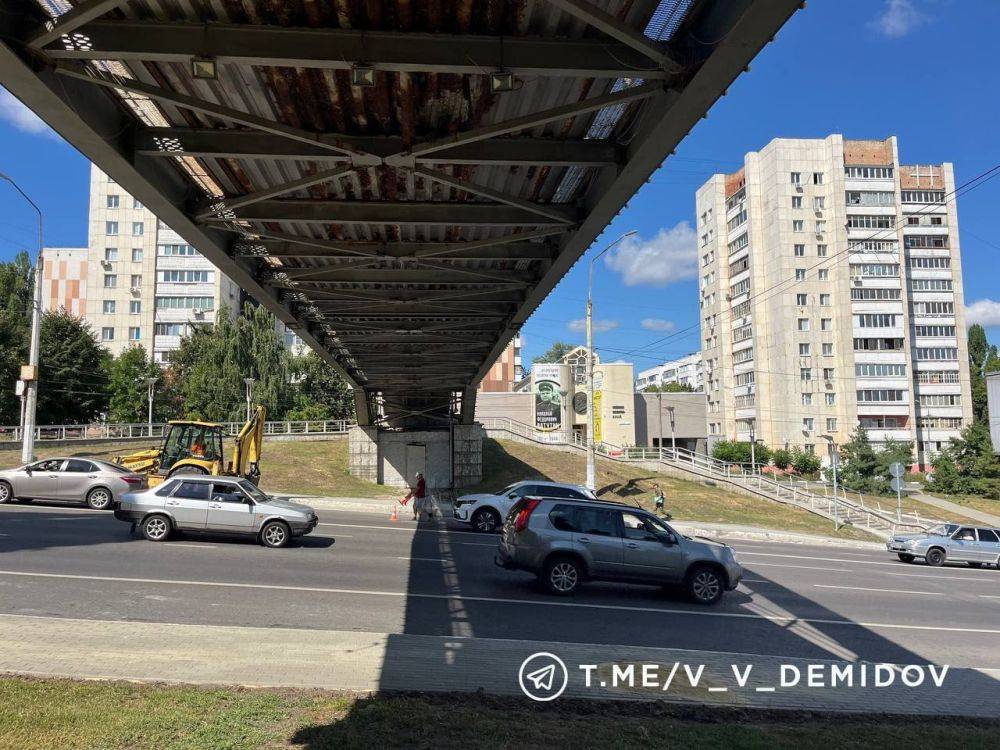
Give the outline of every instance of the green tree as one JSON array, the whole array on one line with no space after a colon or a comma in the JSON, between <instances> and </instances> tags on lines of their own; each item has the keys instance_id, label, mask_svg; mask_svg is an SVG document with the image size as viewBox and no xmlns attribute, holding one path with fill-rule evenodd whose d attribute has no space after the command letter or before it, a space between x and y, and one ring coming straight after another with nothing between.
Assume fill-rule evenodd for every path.
<instances>
[{"instance_id":1,"label":"green tree","mask_svg":"<svg viewBox=\"0 0 1000 750\"><path fill-rule=\"evenodd\" d=\"M353 419L355 415L355 404L352 390L346 381L330 366L312 351L302 356L293 358L291 365L295 387L293 406L286 415L287 420Z\"/></svg>"},{"instance_id":2,"label":"green tree","mask_svg":"<svg viewBox=\"0 0 1000 750\"><path fill-rule=\"evenodd\" d=\"M653 384L646 387L643 392L650 393L669 393L694 392L694 389L690 385L676 382L672 382L664 384Z\"/></svg>"},{"instance_id":3,"label":"green tree","mask_svg":"<svg viewBox=\"0 0 1000 750\"><path fill-rule=\"evenodd\" d=\"M1000 460L994 451L988 427L981 423L973 423L963 430L959 438L952 439L950 446L932 461L934 469L934 480L933 487L935 491L956 494L978 494L1000 499Z\"/></svg>"},{"instance_id":4,"label":"green tree","mask_svg":"<svg viewBox=\"0 0 1000 750\"><path fill-rule=\"evenodd\" d=\"M546 352L533 358L532 363L558 363L564 356L575 348L573 345L563 342L554 342Z\"/></svg>"},{"instance_id":5,"label":"green tree","mask_svg":"<svg viewBox=\"0 0 1000 750\"><path fill-rule=\"evenodd\" d=\"M42 318L40 334L40 362L37 424L85 423L96 419L107 410L109 393L107 367L109 355L98 343L92 329L81 319L62 310L46 312Z\"/></svg>"},{"instance_id":6,"label":"green tree","mask_svg":"<svg viewBox=\"0 0 1000 750\"><path fill-rule=\"evenodd\" d=\"M157 378L157 387L164 380L163 375L158 366L148 358L145 348L139 345L131 345L108 364L109 384L109 408L108 419L112 422L145 422L148 417L148 394L147 379L151 377ZM166 405L163 399L154 399L154 420L160 421L157 411L162 414Z\"/></svg>"},{"instance_id":7,"label":"green tree","mask_svg":"<svg viewBox=\"0 0 1000 750\"><path fill-rule=\"evenodd\" d=\"M889 465L898 461L908 467L913 463L913 446L912 442L887 441L880 451L872 445L865 428L859 426L848 442L840 447L840 461L838 471L838 481L844 486L857 491L875 494L893 494L890 485ZM826 469L826 479L832 479L832 470Z\"/></svg>"},{"instance_id":8,"label":"green tree","mask_svg":"<svg viewBox=\"0 0 1000 750\"><path fill-rule=\"evenodd\" d=\"M797 447L792 450L791 460L792 466L796 472L802 475L811 475L817 473L820 469L822 465L821 457L813 453L805 451Z\"/></svg>"},{"instance_id":9,"label":"green tree","mask_svg":"<svg viewBox=\"0 0 1000 750\"><path fill-rule=\"evenodd\" d=\"M293 395L289 369L289 354L277 334L275 316L262 307L246 305L241 315L231 319L225 308L218 310L216 325L195 328L191 335L183 339L173 362L183 415L189 418L224 422L244 420L246 414L245 377L254 378L253 400L267 409L268 419L282 419L291 404Z\"/></svg>"},{"instance_id":10,"label":"green tree","mask_svg":"<svg viewBox=\"0 0 1000 750\"><path fill-rule=\"evenodd\" d=\"M794 456L793 452L783 448L779 448L774 451L772 455L772 460L775 467L782 470L786 470L792 465Z\"/></svg>"},{"instance_id":11,"label":"green tree","mask_svg":"<svg viewBox=\"0 0 1000 750\"><path fill-rule=\"evenodd\" d=\"M14 424L20 422L20 400L13 397L15 385L20 376L20 366L27 362L30 327L30 314L33 290L33 269L27 253L22 251L10 262L0 263L0 394L0 424Z\"/></svg>"},{"instance_id":12,"label":"green tree","mask_svg":"<svg viewBox=\"0 0 1000 750\"><path fill-rule=\"evenodd\" d=\"M731 441L725 440L715 443L712 452L713 457L719 460L733 463L750 464L752 458L758 466L767 465L771 459L771 451L764 443L757 442L752 452L751 443L744 441Z\"/></svg>"}]
</instances>

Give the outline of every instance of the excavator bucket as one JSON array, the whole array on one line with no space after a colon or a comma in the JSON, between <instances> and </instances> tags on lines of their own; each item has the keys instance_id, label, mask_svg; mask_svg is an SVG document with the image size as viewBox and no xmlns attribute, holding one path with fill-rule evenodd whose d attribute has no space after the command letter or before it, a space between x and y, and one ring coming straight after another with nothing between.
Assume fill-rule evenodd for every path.
<instances>
[{"instance_id":1,"label":"excavator bucket","mask_svg":"<svg viewBox=\"0 0 1000 750\"><path fill-rule=\"evenodd\" d=\"M233 456L227 472L231 475L245 477L255 484L259 482L260 474L259 466L266 416L266 408L259 405L254 408L250 418L244 425L236 437Z\"/></svg>"}]
</instances>

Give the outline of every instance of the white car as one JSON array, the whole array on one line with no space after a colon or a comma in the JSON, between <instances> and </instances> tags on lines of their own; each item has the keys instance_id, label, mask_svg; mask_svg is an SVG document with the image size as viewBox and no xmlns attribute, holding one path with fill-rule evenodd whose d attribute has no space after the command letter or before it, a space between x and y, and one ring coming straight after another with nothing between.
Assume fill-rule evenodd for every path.
<instances>
[{"instance_id":1,"label":"white car","mask_svg":"<svg viewBox=\"0 0 1000 750\"><path fill-rule=\"evenodd\" d=\"M454 518L461 522L470 524L476 530L482 532L491 532L499 530L509 510L521 497L530 496L552 498L565 498L577 500L597 500L596 495L585 487L578 485L546 481L526 480L509 485L495 494L488 493L465 495L454 500Z\"/></svg>"}]
</instances>

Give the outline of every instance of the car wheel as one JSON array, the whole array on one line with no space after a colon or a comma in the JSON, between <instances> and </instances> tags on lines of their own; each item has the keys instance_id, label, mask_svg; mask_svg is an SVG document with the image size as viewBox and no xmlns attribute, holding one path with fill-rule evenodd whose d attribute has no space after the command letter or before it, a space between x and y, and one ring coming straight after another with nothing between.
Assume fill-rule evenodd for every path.
<instances>
[{"instance_id":1,"label":"car wheel","mask_svg":"<svg viewBox=\"0 0 1000 750\"><path fill-rule=\"evenodd\" d=\"M968 565L973 568L981 568L983 567L983 563L979 562L969 562Z\"/></svg>"},{"instance_id":2,"label":"car wheel","mask_svg":"<svg viewBox=\"0 0 1000 750\"><path fill-rule=\"evenodd\" d=\"M903 553L898 553L898 558L905 563L912 563L914 559L914 555Z\"/></svg>"},{"instance_id":3,"label":"car wheel","mask_svg":"<svg viewBox=\"0 0 1000 750\"><path fill-rule=\"evenodd\" d=\"M690 596L696 603L704 605L712 605L716 603L722 598L725 588L725 583L721 574L712 567L704 566L697 566L690 573L687 580L687 589Z\"/></svg>"},{"instance_id":4,"label":"car wheel","mask_svg":"<svg viewBox=\"0 0 1000 750\"><path fill-rule=\"evenodd\" d=\"M946 554L944 550L939 548L931 548L926 554L925 560L928 565L938 567L943 565L946 558Z\"/></svg>"},{"instance_id":5,"label":"car wheel","mask_svg":"<svg viewBox=\"0 0 1000 750\"><path fill-rule=\"evenodd\" d=\"M111 492L105 488L98 487L91 490L86 497L86 503L91 509L98 510L102 510L106 509L111 505L113 498Z\"/></svg>"},{"instance_id":6,"label":"car wheel","mask_svg":"<svg viewBox=\"0 0 1000 750\"><path fill-rule=\"evenodd\" d=\"M0 481L0 504L4 504L12 502L14 500L12 486L7 481Z\"/></svg>"},{"instance_id":7,"label":"car wheel","mask_svg":"<svg viewBox=\"0 0 1000 750\"><path fill-rule=\"evenodd\" d=\"M579 562L569 557L557 557L547 561L542 574L542 582L549 593L562 596L569 595L577 589L583 576L583 569Z\"/></svg>"},{"instance_id":8,"label":"car wheel","mask_svg":"<svg viewBox=\"0 0 1000 750\"><path fill-rule=\"evenodd\" d=\"M262 529L260 535L261 542L264 546L274 548L280 548L286 546L290 540L291 534L287 525L281 521L269 521Z\"/></svg>"},{"instance_id":9,"label":"car wheel","mask_svg":"<svg viewBox=\"0 0 1000 750\"><path fill-rule=\"evenodd\" d=\"M500 526L500 516L495 510L488 508L483 508L475 512L471 518L471 522L474 529L480 532L489 533L497 531Z\"/></svg>"},{"instance_id":10,"label":"car wheel","mask_svg":"<svg viewBox=\"0 0 1000 750\"><path fill-rule=\"evenodd\" d=\"M170 536L171 530L171 522L166 516L155 514L144 519L141 525L143 536L148 540L156 542L164 541Z\"/></svg>"}]
</instances>

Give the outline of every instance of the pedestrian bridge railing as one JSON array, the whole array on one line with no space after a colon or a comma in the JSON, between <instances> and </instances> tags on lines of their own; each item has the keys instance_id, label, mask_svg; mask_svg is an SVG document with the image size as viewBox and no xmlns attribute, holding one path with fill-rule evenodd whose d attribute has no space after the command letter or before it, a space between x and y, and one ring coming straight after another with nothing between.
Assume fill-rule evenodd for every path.
<instances>
[{"instance_id":1,"label":"pedestrian bridge railing","mask_svg":"<svg viewBox=\"0 0 1000 750\"><path fill-rule=\"evenodd\" d=\"M168 423L95 423L91 424L48 425L35 427L35 442L45 442L135 440L156 440L164 437ZM325 435L344 435L355 424L353 420L298 420L294 421L267 421L264 426L265 435L276 436L307 437ZM23 431L20 426L0 426L0 442L21 442ZM243 426L242 422L222 423L226 435L236 435Z\"/></svg>"}]
</instances>

